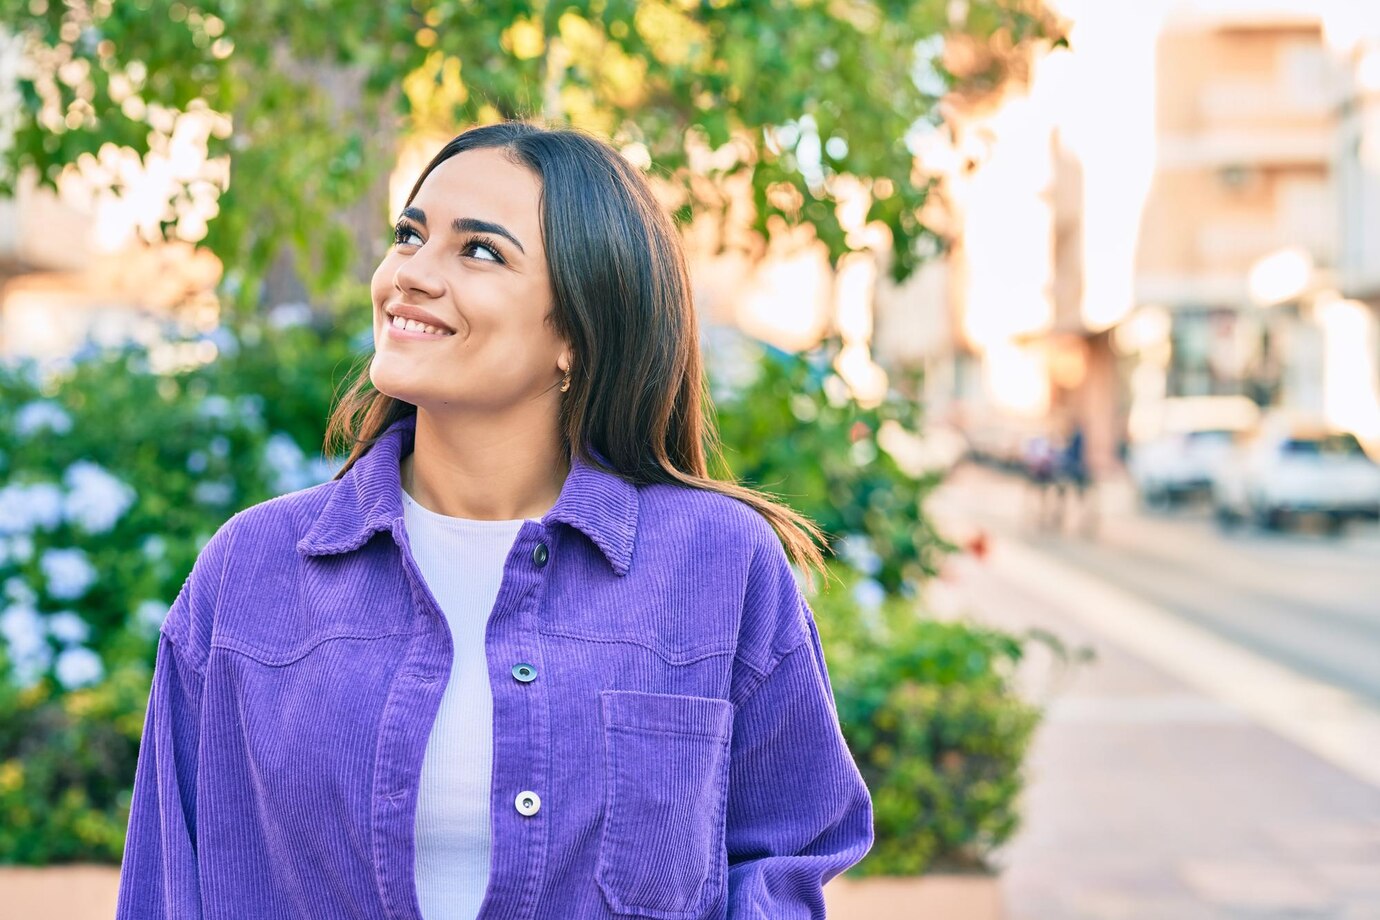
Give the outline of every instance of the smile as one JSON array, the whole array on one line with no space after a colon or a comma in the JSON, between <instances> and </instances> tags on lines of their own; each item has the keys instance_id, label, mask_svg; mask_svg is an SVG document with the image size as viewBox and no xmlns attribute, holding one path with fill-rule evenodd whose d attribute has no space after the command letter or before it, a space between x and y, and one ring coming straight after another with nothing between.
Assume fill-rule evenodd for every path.
<instances>
[{"instance_id":1,"label":"smile","mask_svg":"<svg viewBox=\"0 0 1380 920\"><path fill-rule=\"evenodd\" d=\"M390 334L398 338L415 339L439 339L449 337L455 334L436 327L413 320L409 320L394 316L389 318L387 325Z\"/></svg>"}]
</instances>

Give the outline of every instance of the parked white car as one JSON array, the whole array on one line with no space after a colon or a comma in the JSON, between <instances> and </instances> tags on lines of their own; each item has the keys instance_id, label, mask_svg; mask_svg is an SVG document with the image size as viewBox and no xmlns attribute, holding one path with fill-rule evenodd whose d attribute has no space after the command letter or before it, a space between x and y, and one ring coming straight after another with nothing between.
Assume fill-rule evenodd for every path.
<instances>
[{"instance_id":1,"label":"parked white car","mask_svg":"<svg viewBox=\"0 0 1380 920\"><path fill-rule=\"evenodd\" d=\"M1145 504L1169 506L1193 494L1207 496L1220 469L1231 457L1235 440L1256 426L1260 413L1255 403L1245 397L1235 396L1170 397L1133 412L1131 428L1133 439L1128 447L1127 470Z\"/></svg>"},{"instance_id":2,"label":"parked white car","mask_svg":"<svg viewBox=\"0 0 1380 920\"><path fill-rule=\"evenodd\" d=\"M1340 532L1351 519L1380 520L1380 467L1365 451L1355 435L1312 424L1286 421L1267 425L1239 445L1230 462L1222 467L1212 486L1214 513L1223 526L1247 520L1277 530L1302 514L1324 515L1330 531Z\"/></svg>"}]
</instances>

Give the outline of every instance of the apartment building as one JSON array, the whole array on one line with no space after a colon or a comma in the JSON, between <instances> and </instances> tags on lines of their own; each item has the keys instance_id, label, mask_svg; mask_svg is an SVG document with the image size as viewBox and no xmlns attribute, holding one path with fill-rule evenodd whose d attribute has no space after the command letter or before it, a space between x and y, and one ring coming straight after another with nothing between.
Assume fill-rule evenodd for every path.
<instances>
[{"instance_id":1,"label":"apartment building","mask_svg":"<svg viewBox=\"0 0 1380 920\"><path fill-rule=\"evenodd\" d=\"M1142 373L1139 400L1178 396L1245 394L1264 404L1291 403L1302 409L1321 408L1312 392L1317 358L1304 298L1333 284L1339 251L1334 164L1337 70L1317 15L1251 11L1169 17L1160 36L1157 55L1156 160L1154 181L1143 212L1137 257L1136 300L1141 307L1168 311L1171 342L1162 376Z\"/></svg>"}]
</instances>

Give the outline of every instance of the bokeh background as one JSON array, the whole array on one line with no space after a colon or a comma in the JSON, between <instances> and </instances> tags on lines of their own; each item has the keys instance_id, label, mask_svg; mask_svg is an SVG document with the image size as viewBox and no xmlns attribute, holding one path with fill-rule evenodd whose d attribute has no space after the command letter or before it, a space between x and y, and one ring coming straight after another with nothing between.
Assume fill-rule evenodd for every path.
<instances>
[{"instance_id":1,"label":"bokeh background","mask_svg":"<svg viewBox=\"0 0 1380 920\"><path fill-rule=\"evenodd\" d=\"M323 441L329 408L373 352L367 279L382 256L401 200L432 152L465 127L515 116L573 124L604 136L647 174L684 233L724 454L715 471L771 491L813 518L829 533L829 580L810 588L845 734L874 796L877 843L864 861L827 887L831 916L985 918L1380 918L1380 28L1380 6L1352 0L950 0L472 2L0 0L0 917L110 917L158 628L202 545L239 508L330 479L345 450Z\"/></svg>"}]
</instances>

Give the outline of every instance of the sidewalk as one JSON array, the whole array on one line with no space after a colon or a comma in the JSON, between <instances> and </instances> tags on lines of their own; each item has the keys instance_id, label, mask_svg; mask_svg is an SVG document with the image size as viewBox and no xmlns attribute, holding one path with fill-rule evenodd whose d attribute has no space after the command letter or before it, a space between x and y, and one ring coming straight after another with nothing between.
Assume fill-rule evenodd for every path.
<instances>
[{"instance_id":1,"label":"sidewalk","mask_svg":"<svg viewBox=\"0 0 1380 920\"><path fill-rule=\"evenodd\" d=\"M1045 628L1070 645L1093 646L1098 660L1061 675L1038 648L1022 669L1021 689L1047 709L1029 757L1022 832L998 854L1009 920L1216 920L1220 918L1380 920L1380 768L1369 772L1357 753L1369 748L1380 766L1379 713L1287 674L1186 625L1025 545L1012 528L988 516L981 522L991 535L987 558L957 557L930 595L939 616L966 616L1009 629ZM971 531L979 515L961 478L936 496L932 506L943 531L957 537ZM1321 706L1317 726L1299 725L1299 706Z\"/></svg>"}]
</instances>

